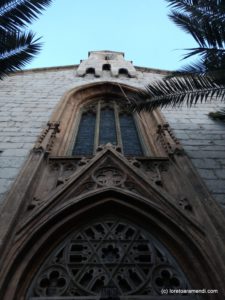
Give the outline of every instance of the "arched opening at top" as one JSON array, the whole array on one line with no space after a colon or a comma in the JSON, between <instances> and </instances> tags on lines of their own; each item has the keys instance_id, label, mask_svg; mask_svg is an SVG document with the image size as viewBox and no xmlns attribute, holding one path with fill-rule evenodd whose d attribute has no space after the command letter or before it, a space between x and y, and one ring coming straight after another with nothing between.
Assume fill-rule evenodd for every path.
<instances>
[{"instance_id":1,"label":"arched opening at top","mask_svg":"<svg viewBox=\"0 0 225 300\"><path fill-rule=\"evenodd\" d=\"M120 68L119 71L119 75L124 75L129 76L128 70L125 68Z\"/></svg>"},{"instance_id":2,"label":"arched opening at top","mask_svg":"<svg viewBox=\"0 0 225 300\"><path fill-rule=\"evenodd\" d=\"M95 69L93 68L87 68L86 73L87 74L94 74L95 76Z\"/></svg>"},{"instance_id":3,"label":"arched opening at top","mask_svg":"<svg viewBox=\"0 0 225 300\"><path fill-rule=\"evenodd\" d=\"M111 69L111 65L109 64L103 64L102 69L104 71L110 71Z\"/></svg>"}]
</instances>

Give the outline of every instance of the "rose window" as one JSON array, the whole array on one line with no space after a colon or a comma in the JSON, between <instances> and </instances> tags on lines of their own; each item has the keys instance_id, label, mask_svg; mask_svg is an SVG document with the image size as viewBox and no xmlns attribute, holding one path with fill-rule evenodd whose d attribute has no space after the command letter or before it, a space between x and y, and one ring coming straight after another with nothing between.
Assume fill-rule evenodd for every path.
<instances>
[{"instance_id":1,"label":"rose window","mask_svg":"<svg viewBox=\"0 0 225 300\"><path fill-rule=\"evenodd\" d=\"M187 280L175 261L162 244L155 240L148 232L129 222L116 218L108 217L102 220L94 222L73 233L62 243L58 247L43 264L35 278L30 288L28 296L34 299L42 297L44 299L55 296L64 297L61 299L67 299L67 297L74 297L71 299L93 299L100 299L96 297L105 293L114 297L119 297L137 295L161 295L161 289L165 288L168 289L185 289L189 287Z\"/></svg>"}]
</instances>

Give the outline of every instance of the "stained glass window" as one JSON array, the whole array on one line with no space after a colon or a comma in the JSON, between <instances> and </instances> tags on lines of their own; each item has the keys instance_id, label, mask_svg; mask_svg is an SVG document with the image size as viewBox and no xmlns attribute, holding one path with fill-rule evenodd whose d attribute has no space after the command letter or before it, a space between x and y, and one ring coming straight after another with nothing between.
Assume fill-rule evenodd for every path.
<instances>
[{"instance_id":1,"label":"stained glass window","mask_svg":"<svg viewBox=\"0 0 225 300\"><path fill-rule=\"evenodd\" d=\"M115 114L113 109L111 108L104 108L102 109L101 110L100 117L100 121L99 140L99 145L106 144L110 142L111 144L116 145L117 143L116 133Z\"/></svg>"},{"instance_id":2,"label":"stained glass window","mask_svg":"<svg viewBox=\"0 0 225 300\"><path fill-rule=\"evenodd\" d=\"M130 114L121 114L120 117L120 124L122 140L124 154L130 156L128 155L142 156L143 154L138 134L134 119L132 115Z\"/></svg>"},{"instance_id":3,"label":"stained glass window","mask_svg":"<svg viewBox=\"0 0 225 300\"><path fill-rule=\"evenodd\" d=\"M93 153L94 143L95 130L96 114L91 112L86 112L88 113L83 113L81 119L79 126L79 128L75 144L72 154L73 155L90 155Z\"/></svg>"},{"instance_id":4,"label":"stained glass window","mask_svg":"<svg viewBox=\"0 0 225 300\"><path fill-rule=\"evenodd\" d=\"M124 155L131 156L143 156L143 152L133 114L125 113L123 108L114 102L107 103L100 101L93 105L90 111L87 110L82 113L78 131L75 139L75 143L72 151L72 155L93 155L98 147L110 143L121 148Z\"/></svg>"}]
</instances>

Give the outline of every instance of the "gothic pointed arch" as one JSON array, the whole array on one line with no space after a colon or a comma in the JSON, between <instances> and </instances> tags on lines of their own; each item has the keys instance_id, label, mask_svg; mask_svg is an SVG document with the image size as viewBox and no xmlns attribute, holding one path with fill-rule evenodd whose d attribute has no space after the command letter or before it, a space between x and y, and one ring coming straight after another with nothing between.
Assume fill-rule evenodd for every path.
<instances>
[{"instance_id":1,"label":"gothic pointed arch","mask_svg":"<svg viewBox=\"0 0 225 300\"><path fill-rule=\"evenodd\" d=\"M161 295L161 288L185 288L211 283L214 274L209 271L212 267L209 262L205 262L204 255L193 240L171 220L155 207L149 207L148 203L133 199L123 194L110 190L84 199L77 203L71 199L71 203L60 210L46 220L40 220L39 226L24 239L24 232L20 235L21 240L13 250L17 252L17 258L11 267L10 278L6 298L19 299L25 295L29 299L47 299L51 296L59 296L66 300L68 296L74 299L97 299L105 289L114 290L119 299L137 295L145 297ZM94 276L98 279L103 277L105 278L96 282L91 274L101 268L102 276ZM78 278L73 277L78 271L80 275L78 285L71 282L77 282ZM92 278L90 282L90 287L85 289L88 278ZM200 271L205 275L200 278L196 273ZM17 288L14 290L9 286L16 283ZM199 261L199 265L192 265L192 261ZM87 273L81 271L86 268ZM108 284L103 285L107 280Z\"/></svg>"},{"instance_id":2,"label":"gothic pointed arch","mask_svg":"<svg viewBox=\"0 0 225 300\"><path fill-rule=\"evenodd\" d=\"M217 222L220 216L217 208L166 121L160 111L131 115L128 109L128 99L136 89L121 82L105 82L101 81L77 87L69 91L62 99L36 143L22 172L11 191L3 216L4 221L9 211L14 211L10 222L4 224L5 235L3 241L6 246L2 258L1 278L3 300L35 299L44 300L52 295L57 300L69 297L75 300L96 299L139 299L136 297L161 297L159 287L172 287L206 289L220 288L224 292L224 247L222 223ZM141 267L143 259L148 263L148 271ZM125 239L126 232L135 232L133 237ZM141 151L130 151L133 145L140 147ZM111 257L112 272L109 267L110 263L105 257ZM132 249L133 254L126 252L125 247ZM214 295L206 295L206 299L212 300ZM98 264L101 275L96 275ZM83 279L90 285L86 289ZM71 289L75 289L77 294L72 295ZM93 240L86 232L92 232ZM89 134L88 125L94 134ZM85 143L87 152L82 151ZM131 136L132 143L126 143ZM186 300L194 299L186 295ZM54 260L57 268L51 265ZM160 270L164 262L166 267ZM126 255L129 262L124 261ZM78 242L80 235L82 243Z\"/></svg>"},{"instance_id":3,"label":"gothic pointed arch","mask_svg":"<svg viewBox=\"0 0 225 300\"><path fill-rule=\"evenodd\" d=\"M124 296L142 296L144 297L162 295L162 289L187 289L191 287L184 274L171 255L162 244L157 241L151 234L134 224L124 218L112 214L99 217L87 223L74 231L62 242L58 246L45 261L30 286L28 293L27 299L34 298L60 296L66 298L72 296L76 299L88 297L95 299L101 295L106 294L105 297L115 297L120 298Z\"/></svg>"}]
</instances>

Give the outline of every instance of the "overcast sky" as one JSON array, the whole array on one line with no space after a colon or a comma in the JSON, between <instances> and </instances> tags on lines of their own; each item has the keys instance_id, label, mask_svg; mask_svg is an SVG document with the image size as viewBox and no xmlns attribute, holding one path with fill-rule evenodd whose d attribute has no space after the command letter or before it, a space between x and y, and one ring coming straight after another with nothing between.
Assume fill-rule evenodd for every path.
<instances>
[{"instance_id":1,"label":"overcast sky","mask_svg":"<svg viewBox=\"0 0 225 300\"><path fill-rule=\"evenodd\" d=\"M95 50L106 50L121 51L125 53L125 59L133 61L134 65L171 70L175 70L186 63L180 60L186 52L181 49L194 47L196 45L192 37L185 33L169 20L168 16L169 10L166 0L53 0L52 5L44 11L37 21L34 22L31 28L38 36L42 36L43 47L41 52L26 68L31 68L66 65L79 64L80 59L87 59L88 51Z\"/></svg>"}]
</instances>

